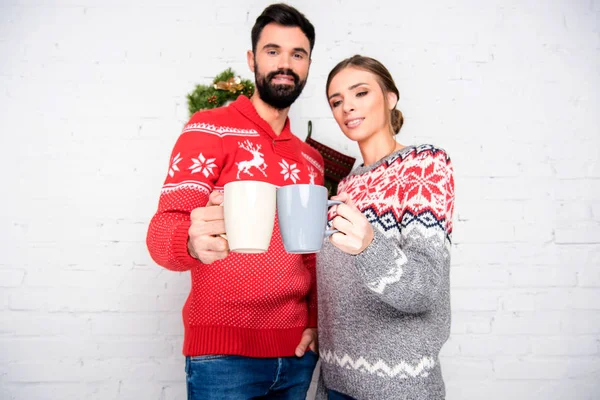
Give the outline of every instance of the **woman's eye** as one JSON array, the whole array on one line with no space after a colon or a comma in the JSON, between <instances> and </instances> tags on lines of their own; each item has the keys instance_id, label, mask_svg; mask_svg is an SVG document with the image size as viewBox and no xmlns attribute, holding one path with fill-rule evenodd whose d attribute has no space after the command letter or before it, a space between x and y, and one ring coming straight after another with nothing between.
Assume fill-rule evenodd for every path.
<instances>
[{"instance_id":1,"label":"woman's eye","mask_svg":"<svg viewBox=\"0 0 600 400\"><path fill-rule=\"evenodd\" d=\"M358 93L357 92L356 97L362 97L368 94L368 92L367 91L363 91Z\"/></svg>"},{"instance_id":2,"label":"woman's eye","mask_svg":"<svg viewBox=\"0 0 600 400\"><path fill-rule=\"evenodd\" d=\"M341 104L341 101L337 100L339 101L335 101L331 103L331 107L334 108Z\"/></svg>"}]
</instances>

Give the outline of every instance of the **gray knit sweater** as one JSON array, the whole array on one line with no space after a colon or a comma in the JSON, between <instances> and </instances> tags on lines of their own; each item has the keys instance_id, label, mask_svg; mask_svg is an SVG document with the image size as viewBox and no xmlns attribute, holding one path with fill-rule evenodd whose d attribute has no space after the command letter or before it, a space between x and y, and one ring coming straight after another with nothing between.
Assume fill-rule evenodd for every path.
<instances>
[{"instance_id":1,"label":"gray knit sweater","mask_svg":"<svg viewBox=\"0 0 600 400\"><path fill-rule=\"evenodd\" d=\"M319 390L322 399L324 387L346 394L360 400L393 399L428 400L445 399L445 390L438 355L450 332L450 298L449 275L454 192L453 171L449 157L444 151L429 145L406 147L372 165L358 167L338 185L338 193L347 192L374 227L374 240L360 255L353 256L340 251L327 241L317 257L319 312L319 340L322 378Z\"/></svg>"}]
</instances>

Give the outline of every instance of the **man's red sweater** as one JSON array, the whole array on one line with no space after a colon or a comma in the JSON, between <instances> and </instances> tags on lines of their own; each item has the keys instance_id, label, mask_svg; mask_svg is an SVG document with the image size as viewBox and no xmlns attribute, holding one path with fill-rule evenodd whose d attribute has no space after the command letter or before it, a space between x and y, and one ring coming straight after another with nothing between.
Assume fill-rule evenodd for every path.
<instances>
[{"instance_id":1,"label":"man's red sweater","mask_svg":"<svg viewBox=\"0 0 600 400\"><path fill-rule=\"evenodd\" d=\"M191 271L192 287L183 309L183 318L185 330L183 352L187 356L214 354L242 355L252 357L275 357L292 356L305 328L317 326L315 255L286 254L276 220L269 250L261 254L245 254L231 253L226 259L206 265L188 255L187 244L191 210L207 205L209 194L214 190L222 191L227 182L239 180L258 180L272 183L278 187L295 183L308 183L323 184L323 160L319 153L291 133L288 119L280 135L276 135L267 122L261 118L248 98L241 96L229 106L195 113L184 128L173 149L166 179L161 191L157 212L151 220L147 236L147 246L154 261L165 268L176 271Z\"/></svg>"}]
</instances>

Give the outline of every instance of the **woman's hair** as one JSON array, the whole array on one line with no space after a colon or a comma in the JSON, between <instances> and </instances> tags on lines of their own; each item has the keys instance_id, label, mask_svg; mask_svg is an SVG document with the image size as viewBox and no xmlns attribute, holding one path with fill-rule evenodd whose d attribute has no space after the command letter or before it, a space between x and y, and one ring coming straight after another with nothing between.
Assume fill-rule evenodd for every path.
<instances>
[{"instance_id":1,"label":"woman's hair","mask_svg":"<svg viewBox=\"0 0 600 400\"><path fill-rule=\"evenodd\" d=\"M390 73L386 67L378 61L369 57L359 55L355 55L338 63L331 71L328 76L326 86L326 95L327 95L331 81L341 71L346 68L351 67L363 70L374 74L384 94L384 98L387 104L387 98L386 93L391 92L395 94L399 100L399 92L393 79ZM394 134L398 133L403 125L404 119L400 110L393 108L390 113L390 121Z\"/></svg>"}]
</instances>

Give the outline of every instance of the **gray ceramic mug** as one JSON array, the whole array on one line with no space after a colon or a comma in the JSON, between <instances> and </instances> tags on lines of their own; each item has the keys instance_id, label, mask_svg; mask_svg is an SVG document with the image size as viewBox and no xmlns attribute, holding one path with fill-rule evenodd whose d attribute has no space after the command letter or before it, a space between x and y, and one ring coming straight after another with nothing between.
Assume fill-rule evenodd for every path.
<instances>
[{"instance_id":1,"label":"gray ceramic mug","mask_svg":"<svg viewBox=\"0 0 600 400\"><path fill-rule=\"evenodd\" d=\"M285 250L289 253L303 254L317 252L321 250L323 243L323 239L338 231L336 230L327 230L327 213L330 206L343 203L327 199L328 191L326 187L312 184L293 184L278 188L276 195L278 220Z\"/></svg>"}]
</instances>

